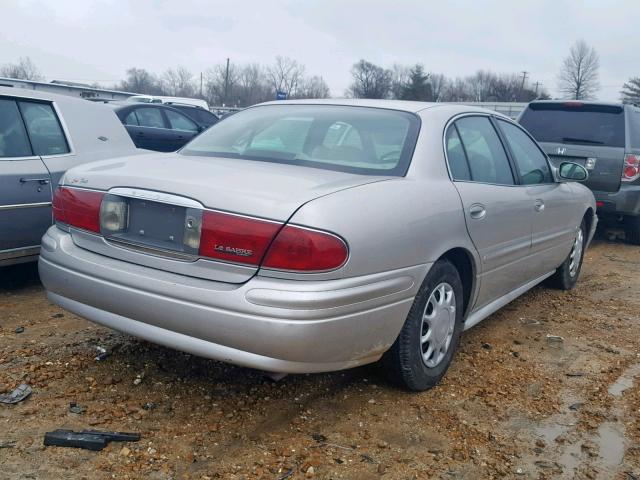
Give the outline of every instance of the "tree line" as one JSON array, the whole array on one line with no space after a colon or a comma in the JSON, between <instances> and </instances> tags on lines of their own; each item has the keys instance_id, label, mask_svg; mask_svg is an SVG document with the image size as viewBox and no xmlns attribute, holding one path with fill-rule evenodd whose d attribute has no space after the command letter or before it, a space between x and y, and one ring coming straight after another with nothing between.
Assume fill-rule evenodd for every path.
<instances>
[{"instance_id":1,"label":"tree line","mask_svg":"<svg viewBox=\"0 0 640 480\"><path fill-rule=\"evenodd\" d=\"M277 92L282 92L288 99L327 98L331 96L330 88L321 76L307 75L305 66L294 59L278 56L270 66L257 63L237 64L228 60L197 74L182 66L171 68L158 75L142 68L133 67L127 70L125 78L109 88L142 94L203 98L210 104L242 107L275 99ZM351 82L344 96L355 98L390 99L447 102L526 102L536 99L550 99L548 91L538 82L527 82L527 72L499 73L481 69L470 76L451 78L436 72L427 71L423 64L407 65L396 64L386 67L361 59L351 67ZM557 77L559 91L563 98L581 100L594 99L599 89L599 56L593 47L581 40L574 44L563 61ZM39 81L45 80L43 74L28 57L22 57L17 62L0 65L0 76ZM624 85L620 93L622 102L640 103L640 76L631 78Z\"/></svg>"}]
</instances>

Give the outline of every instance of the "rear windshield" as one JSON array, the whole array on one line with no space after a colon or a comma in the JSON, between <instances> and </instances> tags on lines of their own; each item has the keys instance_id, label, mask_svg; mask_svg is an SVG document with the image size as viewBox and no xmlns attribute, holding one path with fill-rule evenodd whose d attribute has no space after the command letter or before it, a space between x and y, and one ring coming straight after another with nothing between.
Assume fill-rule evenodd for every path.
<instances>
[{"instance_id":1,"label":"rear windshield","mask_svg":"<svg viewBox=\"0 0 640 480\"><path fill-rule=\"evenodd\" d=\"M537 141L586 145L617 147L625 147L625 130L624 109L619 106L593 105L567 102L569 103L530 104L518 122L529 131Z\"/></svg>"},{"instance_id":2,"label":"rear windshield","mask_svg":"<svg viewBox=\"0 0 640 480\"><path fill-rule=\"evenodd\" d=\"M178 107L174 105L170 105L174 108L176 108L189 116L196 121L201 124L210 125L216 123L218 120L217 116L203 109L198 108L184 107Z\"/></svg>"},{"instance_id":3,"label":"rear windshield","mask_svg":"<svg viewBox=\"0 0 640 480\"><path fill-rule=\"evenodd\" d=\"M244 110L218 123L188 144L180 153L185 155L214 156L298 165L360 174L401 176L406 173L415 144L419 128L419 118L411 113L392 110L352 106L308 105L265 105Z\"/></svg>"}]
</instances>

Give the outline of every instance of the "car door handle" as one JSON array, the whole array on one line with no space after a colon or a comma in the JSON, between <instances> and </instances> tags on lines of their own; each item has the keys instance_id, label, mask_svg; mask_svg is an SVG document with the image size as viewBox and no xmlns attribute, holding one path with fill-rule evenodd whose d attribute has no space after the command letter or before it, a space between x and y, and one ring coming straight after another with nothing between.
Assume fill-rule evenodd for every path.
<instances>
[{"instance_id":1,"label":"car door handle","mask_svg":"<svg viewBox=\"0 0 640 480\"><path fill-rule=\"evenodd\" d=\"M42 185L46 185L50 183L50 179L48 178L28 178L24 177L19 179L20 183L34 182L38 182Z\"/></svg>"},{"instance_id":2,"label":"car door handle","mask_svg":"<svg viewBox=\"0 0 640 480\"><path fill-rule=\"evenodd\" d=\"M137 132L137 136L144 136L144 133L142 132Z\"/></svg>"},{"instance_id":3,"label":"car door handle","mask_svg":"<svg viewBox=\"0 0 640 480\"><path fill-rule=\"evenodd\" d=\"M534 208L536 212L541 212L545 209L545 205L543 200L538 199L535 203Z\"/></svg>"},{"instance_id":4,"label":"car door handle","mask_svg":"<svg viewBox=\"0 0 640 480\"><path fill-rule=\"evenodd\" d=\"M471 218L476 219L481 219L485 217L486 215L486 209L484 205L480 204L473 204L469 209L469 214Z\"/></svg>"}]
</instances>

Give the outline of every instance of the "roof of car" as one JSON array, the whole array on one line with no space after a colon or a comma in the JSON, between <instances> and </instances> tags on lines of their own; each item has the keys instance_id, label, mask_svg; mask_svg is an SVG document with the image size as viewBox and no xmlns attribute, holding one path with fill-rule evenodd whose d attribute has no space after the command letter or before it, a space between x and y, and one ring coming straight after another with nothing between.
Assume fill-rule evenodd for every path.
<instances>
[{"instance_id":1,"label":"roof of car","mask_svg":"<svg viewBox=\"0 0 640 480\"><path fill-rule=\"evenodd\" d=\"M436 102L427 102L396 100L376 99L305 99L301 100L272 101L259 104L257 105L325 105L348 106L356 106L404 111L412 113L416 113L430 109L446 110L452 115L456 115L461 113L474 112L486 113L506 118L509 118L496 111L471 105Z\"/></svg>"}]
</instances>

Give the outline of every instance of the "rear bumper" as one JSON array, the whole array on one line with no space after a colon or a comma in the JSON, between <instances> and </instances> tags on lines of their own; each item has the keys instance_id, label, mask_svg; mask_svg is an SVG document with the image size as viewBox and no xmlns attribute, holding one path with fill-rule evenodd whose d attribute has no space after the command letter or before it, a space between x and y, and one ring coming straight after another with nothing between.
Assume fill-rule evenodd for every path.
<instances>
[{"instance_id":1,"label":"rear bumper","mask_svg":"<svg viewBox=\"0 0 640 480\"><path fill-rule=\"evenodd\" d=\"M597 202L599 203L598 210L598 214L603 216L610 215L619 215L636 216L640 215L640 185L634 184L627 184L623 183L619 191L612 193L595 191L593 192Z\"/></svg>"},{"instance_id":2,"label":"rear bumper","mask_svg":"<svg viewBox=\"0 0 640 480\"><path fill-rule=\"evenodd\" d=\"M179 275L126 262L90 252L75 245L70 235L53 226L44 236L39 265L41 278L51 301L89 320L152 342L213 359L274 372L299 373L339 370L375 361L393 344L403 324L420 284L431 263L362 277L327 281L295 281L256 276L244 284L229 284Z\"/></svg>"}]
</instances>

